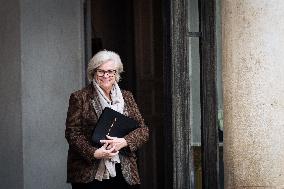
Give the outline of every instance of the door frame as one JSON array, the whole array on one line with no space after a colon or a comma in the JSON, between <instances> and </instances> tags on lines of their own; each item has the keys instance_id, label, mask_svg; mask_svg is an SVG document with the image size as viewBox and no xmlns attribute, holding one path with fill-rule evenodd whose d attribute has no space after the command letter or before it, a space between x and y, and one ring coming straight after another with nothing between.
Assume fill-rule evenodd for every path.
<instances>
[{"instance_id":1,"label":"door frame","mask_svg":"<svg viewBox=\"0 0 284 189\"><path fill-rule=\"evenodd\" d=\"M165 134L165 147L166 145L165 153L166 159L165 166L168 174L173 176L167 180L165 186L176 189L191 188L191 182L193 166L191 146L191 138L190 117L190 80L188 72L183 71L185 70L189 70L188 58L187 29L187 20L186 16L187 10L187 0L165 0L164 3L164 80L165 118L164 122Z\"/></svg>"},{"instance_id":2,"label":"door frame","mask_svg":"<svg viewBox=\"0 0 284 189\"><path fill-rule=\"evenodd\" d=\"M190 141L191 141L190 114L190 103L189 99L190 93L190 81L189 74L184 70L189 70L188 49L187 12L187 7L188 0L164 0L163 14L164 22L164 90L165 108L164 131L165 135L164 139L165 147L165 174L173 176L165 181L165 186L176 189L185 188L193 188L194 184L193 171L193 157ZM200 28L200 58L201 104L201 133L202 155L202 187L205 189L220 189L219 178L219 149L217 119L217 102L216 69L217 65L216 54L216 38L215 34L216 28L215 22L216 1L211 1L199 0Z\"/></svg>"},{"instance_id":3,"label":"door frame","mask_svg":"<svg viewBox=\"0 0 284 189\"><path fill-rule=\"evenodd\" d=\"M201 75L200 79L201 81L201 126L202 160L202 187L205 189L220 189L219 172L219 141L217 119L217 84L216 80L217 76L217 59L216 54L217 50L216 43L216 1L199 0L200 6L200 29L201 33L200 42L200 59L201 67L200 71Z\"/></svg>"},{"instance_id":4,"label":"door frame","mask_svg":"<svg viewBox=\"0 0 284 189\"><path fill-rule=\"evenodd\" d=\"M163 50L164 64L163 68L164 82L164 155L164 175L165 181L164 185L166 189L174 189L193 188L193 176L192 171L194 167L193 162L191 146L191 129L189 124L190 120L190 103L189 99L190 91L190 81L189 74L183 70L189 70L188 60L187 27L187 4L188 0L163 0L163 42L164 46ZM211 1L199 0L200 4L200 29L201 35L200 40L201 74L200 78L201 82L201 111L202 155L202 182L203 188L219 189L219 154L217 121L217 110L216 106L217 100L216 79L216 71L217 63L216 59L215 12L215 1ZM89 37L88 32L90 26L86 24L89 12L89 6L90 0L83 0L85 12L85 28L85 43L86 45L84 50L87 51L90 45L88 42ZM86 61L90 55L86 52Z\"/></svg>"}]
</instances>

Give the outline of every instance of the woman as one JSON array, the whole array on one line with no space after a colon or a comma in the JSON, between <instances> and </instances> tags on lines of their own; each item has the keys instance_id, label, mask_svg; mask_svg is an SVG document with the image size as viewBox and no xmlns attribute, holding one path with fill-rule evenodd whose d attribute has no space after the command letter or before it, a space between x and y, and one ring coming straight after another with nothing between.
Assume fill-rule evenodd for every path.
<instances>
[{"instance_id":1,"label":"woman","mask_svg":"<svg viewBox=\"0 0 284 189\"><path fill-rule=\"evenodd\" d=\"M69 106L67 114L65 135L69 145L67 165L67 182L71 183L73 189L80 188L80 189L89 188L99 189L126 188L140 184L140 179L138 174L136 158L135 152L148 140L149 132L146 126L132 95L129 91L121 91L117 83L120 79L120 75L124 69L119 56L113 52L104 50L97 53L90 61L88 65L88 78L91 83L86 87L71 94L69 101ZM122 138L107 136L107 140L101 140L103 146L99 148L91 146L91 138L92 132L102 112L105 107L109 107L134 119L138 122L140 127L131 132Z\"/></svg>"}]
</instances>

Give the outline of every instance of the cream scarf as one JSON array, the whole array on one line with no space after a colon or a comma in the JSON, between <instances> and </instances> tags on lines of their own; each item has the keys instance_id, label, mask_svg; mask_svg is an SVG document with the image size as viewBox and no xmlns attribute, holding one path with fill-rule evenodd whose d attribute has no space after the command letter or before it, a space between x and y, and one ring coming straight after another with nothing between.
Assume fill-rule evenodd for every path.
<instances>
[{"instance_id":1,"label":"cream scarf","mask_svg":"<svg viewBox=\"0 0 284 189\"><path fill-rule=\"evenodd\" d=\"M112 101L109 100L106 96L103 91L96 82L97 81L93 80L93 84L98 94L99 100L102 110L106 107L108 107L123 114L124 106L124 100L120 89L117 83L114 84L112 89L111 92L111 97ZM102 181L102 179L109 179L111 175L111 177L115 177L116 175L115 165L116 163L120 163L119 155L117 153L117 155L110 159L101 159L96 174L95 179Z\"/></svg>"}]
</instances>

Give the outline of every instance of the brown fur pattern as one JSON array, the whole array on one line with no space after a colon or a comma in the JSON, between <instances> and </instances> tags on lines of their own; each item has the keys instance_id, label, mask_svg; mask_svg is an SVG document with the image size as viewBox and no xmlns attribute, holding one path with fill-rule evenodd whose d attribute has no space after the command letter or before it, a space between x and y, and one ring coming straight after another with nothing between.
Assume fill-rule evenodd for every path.
<instances>
[{"instance_id":1,"label":"brown fur pattern","mask_svg":"<svg viewBox=\"0 0 284 189\"><path fill-rule=\"evenodd\" d=\"M65 136L69 144L67 167L67 182L76 183L86 183L94 180L98 164L100 160L94 158L94 153L96 148L91 145L91 135L98 119L98 117L92 105L92 99L96 105L100 106L97 94L92 84L91 84L84 88L71 94L69 101L69 105L67 114ZM124 137L128 143L128 147L120 150L124 152L120 154L122 174L129 185L140 184L140 180L138 172L135 151L141 147L149 138L149 132L146 126L131 92L127 91L121 91L125 102L125 109L124 113L130 117L138 121L141 127L133 131Z\"/></svg>"}]
</instances>

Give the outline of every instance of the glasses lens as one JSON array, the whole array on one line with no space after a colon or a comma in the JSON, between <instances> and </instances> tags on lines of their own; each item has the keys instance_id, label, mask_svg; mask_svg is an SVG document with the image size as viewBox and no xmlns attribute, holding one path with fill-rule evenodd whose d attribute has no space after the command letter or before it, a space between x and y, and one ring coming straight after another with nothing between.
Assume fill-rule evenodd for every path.
<instances>
[{"instance_id":1,"label":"glasses lens","mask_svg":"<svg viewBox=\"0 0 284 189\"><path fill-rule=\"evenodd\" d=\"M111 77L115 75L116 71L117 70L103 70L97 69L97 75L100 76L100 77L105 75L106 74Z\"/></svg>"}]
</instances>

